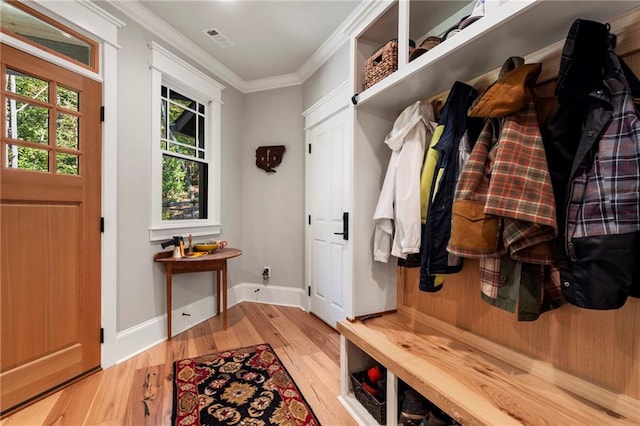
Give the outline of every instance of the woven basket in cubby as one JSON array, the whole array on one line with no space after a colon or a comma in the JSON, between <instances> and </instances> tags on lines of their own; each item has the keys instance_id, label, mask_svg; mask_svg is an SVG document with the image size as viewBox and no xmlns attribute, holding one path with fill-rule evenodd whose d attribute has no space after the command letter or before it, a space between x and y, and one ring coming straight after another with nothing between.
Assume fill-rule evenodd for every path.
<instances>
[{"instance_id":1,"label":"woven basket in cubby","mask_svg":"<svg viewBox=\"0 0 640 426\"><path fill-rule=\"evenodd\" d=\"M365 89L369 88L386 77L394 72L398 69L398 43L397 39L393 39L376 50L365 62ZM410 55L416 44L414 42L410 40L409 53Z\"/></svg>"}]
</instances>

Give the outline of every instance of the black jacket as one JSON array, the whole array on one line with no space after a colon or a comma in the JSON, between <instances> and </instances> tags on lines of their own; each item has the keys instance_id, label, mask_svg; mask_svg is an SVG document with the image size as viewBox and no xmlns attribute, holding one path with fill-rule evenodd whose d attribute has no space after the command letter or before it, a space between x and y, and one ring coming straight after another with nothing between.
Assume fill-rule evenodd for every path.
<instances>
[{"instance_id":1,"label":"black jacket","mask_svg":"<svg viewBox=\"0 0 640 426\"><path fill-rule=\"evenodd\" d=\"M456 183L460 173L458 161L458 151L462 137L466 132L471 148L480 133L484 121L479 118L471 118L467 116L467 111L477 96L477 92L473 87L458 81L453 86L442 109L439 125L444 125L444 131L438 142L432 149L439 151L439 155L436 165L431 191L431 201L428 206L427 222L423 227L421 239L421 261L420 282L419 286L421 290L431 292L437 291L443 287L434 283L434 275L439 274L449 274L459 272L462 268L462 258L457 258L451 262L451 257L446 250L451 231L451 213ZM438 189L434 198L434 187Z\"/></svg>"},{"instance_id":2,"label":"black jacket","mask_svg":"<svg viewBox=\"0 0 640 426\"><path fill-rule=\"evenodd\" d=\"M559 234L556 244L563 295L568 302L581 307L593 309L614 309L622 306L629 295L640 296L640 222L624 232L615 231L622 222L615 211L624 209L616 199L615 185L605 184L600 189L599 210L585 200L585 192L593 186L593 177L602 166L601 161L618 161L614 154L600 148L603 136L618 132L614 127L622 125L620 94L613 93L611 84L636 90L640 85L636 78L614 52L615 36L610 34L606 24L576 19L571 28L564 47L556 90L560 107L552 123L543 133L557 209ZM640 160L640 127L636 125L629 139L635 150L632 156ZM613 180L619 177L601 175L602 181ZM626 205L637 209L638 195L629 194L635 201L635 207ZM592 217L588 215L595 210L602 212ZM601 228L600 222L607 222ZM635 116L639 112L636 105ZM630 115L635 115L631 107ZM591 192L587 197L594 198ZM579 226L581 233L576 234Z\"/></svg>"}]
</instances>

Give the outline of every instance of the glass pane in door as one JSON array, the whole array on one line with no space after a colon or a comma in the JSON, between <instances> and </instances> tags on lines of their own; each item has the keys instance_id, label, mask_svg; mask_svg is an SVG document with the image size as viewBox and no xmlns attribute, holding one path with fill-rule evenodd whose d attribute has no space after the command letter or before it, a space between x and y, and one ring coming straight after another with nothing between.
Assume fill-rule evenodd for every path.
<instances>
[{"instance_id":1,"label":"glass pane in door","mask_svg":"<svg viewBox=\"0 0 640 426\"><path fill-rule=\"evenodd\" d=\"M57 146L60 147L72 149L78 149L79 131L79 117L73 115L62 113L58 113L57 123L56 138Z\"/></svg>"},{"instance_id":2,"label":"glass pane in door","mask_svg":"<svg viewBox=\"0 0 640 426\"><path fill-rule=\"evenodd\" d=\"M9 98L7 98L6 105L6 130L5 137L13 139L45 144L49 144L49 109L44 107L39 106Z\"/></svg>"},{"instance_id":3,"label":"glass pane in door","mask_svg":"<svg viewBox=\"0 0 640 426\"><path fill-rule=\"evenodd\" d=\"M47 103L49 100L49 84L48 82L32 76L7 68L5 76L5 90L25 97Z\"/></svg>"},{"instance_id":4,"label":"glass pane in door","mask_svg":"<svg viewBox=\"0 0 640 426\"><path fill-rule=\"evenodd\" d=\"M56 172L60 174L79 175L79 158L77 155L73 155L62 153L57 153L56 158Z\"/></svg>"},{"instance_id":5,"label":"glass pane in door","mask_svg":"<svg viewBox=\"0 0 640 426\"><path fill-rule=\"evenodd\" d=\"M9 168L45 172L49 171L48 163L49 157L49 151L35 148L7 144L6 149L7 167Z\"/></svg>"},{"instance_id":6,"label":"glass pane in door","mask_svg":"<svg viewBox=\"0 0 640 426\"><path fill-rule=\"evenodd\" d=\"M78 111L79 105L79 94L77 91L60 86L57 86L57 105L66 108L76 111Z\"/></svg>"}]
</instances>

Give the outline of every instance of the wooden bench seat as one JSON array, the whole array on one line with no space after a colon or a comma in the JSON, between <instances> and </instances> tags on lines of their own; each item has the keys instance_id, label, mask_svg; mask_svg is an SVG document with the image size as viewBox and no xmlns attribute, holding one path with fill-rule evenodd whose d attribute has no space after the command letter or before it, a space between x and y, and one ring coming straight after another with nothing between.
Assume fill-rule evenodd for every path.
<instances>
[{"instance_id":1,"label":"wooden bench seat","mask_svg":"<svg viewBox=\"0 0 640 426\"><path fill-rule=\"evenodd\" d=\"M441 328L410 312L399 312L361 322L338 322L338 331L352 344L357 346L463 425L604 425L619 424L640 425L640 406L628 397L616 395L560 371L553 383L531 372L533 368L527 368L527 359L517 355L517 367L494 356L504 349L493 343L480 338L484 342L474 346L464 342L463 330L452 330L444 334ZM570 378L571 386L583 386L581 397L566 390L565 378ZM493 347L492 355L478 348ZM604 401L607 408L592 400ZM587 400L584 395L589 395L592 401ZM536 361L529 359L533 367ZM612 404L620 409L611 409Z\"/></svg>"}]
</instances>

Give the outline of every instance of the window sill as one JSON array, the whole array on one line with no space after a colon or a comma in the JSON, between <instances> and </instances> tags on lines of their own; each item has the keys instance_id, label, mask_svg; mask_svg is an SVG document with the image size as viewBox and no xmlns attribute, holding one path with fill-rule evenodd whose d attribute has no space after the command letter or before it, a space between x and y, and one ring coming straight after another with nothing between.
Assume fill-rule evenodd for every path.
<instances>
[{"instance_id":1,"label":"window sill","mask_svg":"<svg viewBox=\"0 0 640 426\"><path fill-rule=\"evenodd\" d=\"M194 237L213 236L221 234L221 224L206 224L195 222L188 222L186 223L166 224L153 226L149 228L149 237L150 241L161 241L166 240L178 235L185 237L190 234Z\"/></svg>"}]
</instances>

